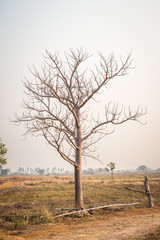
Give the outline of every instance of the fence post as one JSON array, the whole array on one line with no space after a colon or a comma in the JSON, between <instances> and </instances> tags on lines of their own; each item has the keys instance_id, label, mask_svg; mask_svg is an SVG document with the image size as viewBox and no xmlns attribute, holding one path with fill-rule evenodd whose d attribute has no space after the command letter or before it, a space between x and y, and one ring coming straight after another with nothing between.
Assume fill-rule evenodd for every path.
<instances>
[{"instance_id":1,"label":"fence post","mask_svg":"<svg viewBox=\"0 0 160 240\"><path fill-rule=\"evenodd\" d=\"M149 207L154 207L153 200L150 193L151 193L150 190L150 188L148 182L148 176L145 176L144 184L145 188L145 191L147 194L148 199Z\"/></svg>"}]
</instances>

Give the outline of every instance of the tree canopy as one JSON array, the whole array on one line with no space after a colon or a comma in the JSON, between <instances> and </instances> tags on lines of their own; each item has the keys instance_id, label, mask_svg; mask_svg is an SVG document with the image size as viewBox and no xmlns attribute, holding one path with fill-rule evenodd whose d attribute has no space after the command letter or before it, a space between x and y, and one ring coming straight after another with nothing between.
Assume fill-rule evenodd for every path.
<instances>
[{"instance_id":1,"label":"tree canopy","mask_svg":"<svg viewBox=\"0 0 160 240\"><path fill-rule=\"evenodd\" d=\"M7 147L6 149L5 144L2 143L2 139L0 137L0 167L2 167L2 165L7 164L7 158L5 158L5 156L7 152Z\"/></svg>"}]
</instances>

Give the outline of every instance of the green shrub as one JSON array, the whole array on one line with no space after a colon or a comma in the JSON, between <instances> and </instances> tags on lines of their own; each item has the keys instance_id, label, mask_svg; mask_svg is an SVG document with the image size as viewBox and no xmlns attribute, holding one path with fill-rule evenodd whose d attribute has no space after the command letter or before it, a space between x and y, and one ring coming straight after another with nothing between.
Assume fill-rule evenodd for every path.
<instances>
[{"instance_id":1,"label":"green shrub","mask_svg":"<svg viewBox=\"0 0 160 240\"><path fill-rule=\"evenodd\" d=\"M70 184L74 184L74 181L70 180L68 183Z\"/></svg>"}]
</instances>

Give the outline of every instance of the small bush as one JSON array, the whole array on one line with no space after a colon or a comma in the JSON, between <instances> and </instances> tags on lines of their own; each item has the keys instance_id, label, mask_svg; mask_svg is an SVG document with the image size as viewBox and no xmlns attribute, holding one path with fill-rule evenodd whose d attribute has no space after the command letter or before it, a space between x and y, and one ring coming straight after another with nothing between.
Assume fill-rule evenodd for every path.
<instances>
[{"instance_id":1,"label":"small bush","mask_svg":"<svg viewBox=\"0 0 160 240\"><path fill-rule=\"evenodd\" d=\"M74 181L70 180L68 183L70 184L74 184Z\"/></svg>"},{"instance_id":2,"label":"small bush","mask_svg":"<svg viewBox=\"0 0 160 240\"><path fill-rule=\"evenodd\" d=\"M39 184L35 183L31 182L32 183L25 183L26 186L37 186Z\"/></svg>"},{"instance_id":3,"label":"small bush","mask_svg":"<svg viewBox=\"0 0 160 240\"><path fill-rule=\"evenodd\" d=\"M41 214L42 214L40 218L42 221L47 223L48 222L52 222L52 215L48 209L47 208L43 208Z\"/></svg>"},{"instance_id":4,"label":"small bush","mask_svg":"<svg viewBox=\"0 0 160 240\"><path fill-rule=\"evenodd\" d=\"M50 181L43 181L40 183L52 184L54 182Z\"/></svg>"},{"instance_id":5,"label":"small bush","mask_svg":"<svg viewBox=\"0 0 160 240\"><path fill-rule=\"evenodd\" d=\"M12 215L8 215L10 216L5 216L5 221L12 222L14 222L14 216Z\"/></svg>"},{"instance_id":6,"label":"small bush","mask_svg":"<svg viewBox=\"0 0 160 240\"><path fill-rule=\"evenodd\" d=\"M14 223L14 227L16 230L23 229L27 226L28 222L28 221L22 218L17 218Z\"/></svg>"}]
</instances>

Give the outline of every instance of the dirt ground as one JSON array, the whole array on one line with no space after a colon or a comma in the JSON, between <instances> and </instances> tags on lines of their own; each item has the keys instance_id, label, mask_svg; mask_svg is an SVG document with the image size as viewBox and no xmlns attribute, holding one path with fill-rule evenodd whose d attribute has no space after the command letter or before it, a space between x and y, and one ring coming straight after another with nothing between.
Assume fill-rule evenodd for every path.
<instances>
[{"instance_id":1,"label":"dirt ground","mask_svg":"<svg viewBox=\"0 0 160 240\"><path fill-rule=\"evenodd\" d=\"M0 240L8 240L12 239L17 240L31 239L40 240L80 240L84 239L95 240L128 240L128 239L132 240L151 239L155 240L160 239L160 234L157 234L156 229L160 229L160 208L148 209L144 209L132 209L124 211L118 211L113 214L106 216L102 218L90 217L87 220L85 217L80 219L69 218L61 219L54 223L51 223L34 226L22 231L5 232L1 232Z\"/></svg>"}]
</instances>

